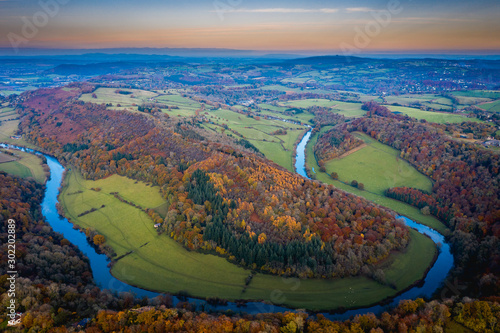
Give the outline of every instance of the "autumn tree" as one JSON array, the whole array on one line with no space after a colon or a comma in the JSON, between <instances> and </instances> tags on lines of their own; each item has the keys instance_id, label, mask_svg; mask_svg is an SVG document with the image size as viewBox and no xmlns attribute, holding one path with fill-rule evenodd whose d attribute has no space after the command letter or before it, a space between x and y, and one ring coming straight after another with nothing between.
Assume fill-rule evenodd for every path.
<instances>
[{"instance_id":1,"label":"autumn tree","mask_svg":"<svg viewBox=\"0 0 500 333\"><path fill-rule=\"evenodd\" d=\"M102 235L98 234L94 236L93 239L94 244L98 246L102 244L104 244L105 240L105 237Z\"/></svg>"}]
</instances>

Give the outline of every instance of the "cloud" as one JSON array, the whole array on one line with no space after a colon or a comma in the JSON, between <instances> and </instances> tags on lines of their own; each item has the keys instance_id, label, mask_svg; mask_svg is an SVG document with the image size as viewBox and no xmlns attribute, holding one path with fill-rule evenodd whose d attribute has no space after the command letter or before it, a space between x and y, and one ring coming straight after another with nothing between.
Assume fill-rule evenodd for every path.
<instances>
[{"instance_id":1,"label":"cloud","mask_svg":"<svg viewBox=\"0 0 500 333\"><path fill-rule=\"evenodd\" d=\"M311 9L297 8L271 8L249 9L242 8L240 9L232 9L224 10L225 13L334 13L338 12L338 9L334 8Z\"/></svg>"},{"instance_id":2,"label":"cloud","mask_svg":"<svg viewBox=\"0 0 500 333\"><path fill-rule=\"evenodd\" d=\"M475 22L478 20L470 19L459 18L441 17L402 17L402 18L395 20L392 22L405 23L425 24L430 23L439 23L458 22L462 23L469 22Z\"/></svg>"},{"instance_id":3,"label":"cloud","mask_svg":"<svg viewBox=\"0 0 500 333\"><path fill-rule=\"evenodd\" d=\"M350 13L357 12L370 12L374 11L374 9L366 7L349 7L351 8L346 8L345 10Z\"/></svg>"}]
</instances>

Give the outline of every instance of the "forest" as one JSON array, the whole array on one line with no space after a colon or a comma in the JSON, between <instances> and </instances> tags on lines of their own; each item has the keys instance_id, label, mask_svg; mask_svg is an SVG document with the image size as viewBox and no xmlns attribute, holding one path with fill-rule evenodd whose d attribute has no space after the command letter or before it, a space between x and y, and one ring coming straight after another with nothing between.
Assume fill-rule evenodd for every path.
<instances>
[{"instance_id":1,"label":"forest","mask_svg":"<svg viewBox=\"0 0 500 333\"><path fill-rule=\"evenodd\" d=\"M376 271L395 253L404 253L410 239L408 230L389 210L362 198L339 190L332 186L302 178L267 160L251 142L245 139L212 132L202 128L200 119L169 116L157 108L143 103L138 112L80 100L81 94L94 94L98 86L91 83L75 83L62 88L41 89L1 100L10 103L21 116L20 132L30 142L81 173L84 179L97 180L116 174L158 186L168 206L167 211L145 210L153 224L160 224L158 232L167 235L189 250L221 256L234 264L256 271L288 277L311 278L332 278L366 276L383 283ZM296 109L282 106L284 116L306 113L313 116L309 123L317 133L325 126L335 126L321 134L313 150L319 166L363 144L352 132L359 131L400 151L400 156L433 181L431 192L405 187L389 188L386 196L409 204L439 219L452 231L447 236L455 256L455 266L448 280L466 286L461 294L476 298L454 296L431 301L419 299L403 301L395 308L380 315L366 314L341 322L329 320L322 316L303 312L251 315L232 313L208 313L188 302L173 303L168 294L151 299L136 299L128 293L115 295L96 286L88 263L79 250L45 224L40 208L44 186L0 172L0 206L1 244L4 249L7 237L7 219L14 218L21 227L18 233L18 267L24 274L18 280L20 292L16 297L24 318L18 331L47 332L85 331L90 332L136 331L179 332L453 332L497 332L500 318L500 241L499 155L460 138L483 139L496 135L496 126L477 122L437 124L394 113L386 106L371 101L359 104L366 115L355 119L334 113L331 107L313 106ZM197 99L216 108L227 103L234 112L260 118L261 107L235 107L237 101L254 99L256 103L274 100L274 104L332 96L322 92L302 91L314 87L304 83L291 83L286 89L298 89L296 93L261 88L259 83L242 88L222 86L240 81L220 80L219 85L193 86L191 92ZM0 329L5 328L7 275L0 275ZM204 79L182 75L171 79L194 84ZM427 87L440 86L439 81L428 81ZM0 263L7 262L6 252L3 248ZM105 242L102 236L95 244ZM344 99L352 99L348 92Z\"/></svg>"},{"instance_id":2,"label":"forest","mask_svg":"<svg viewBox=\"0 0 500 333\"><path fill-rule=\"evenodd\" d=\"M163 223L160 229L188 248L218 254L239 265L279 275L324 278L360 275L373 276L377 263L386 258L394 250L403 250L409 241L408 230L389 211L366 200L319 183L304 179L255 155L238 152L236 143L232 146L200 140L186 132L196 131L197 127L185 122L181 125L167 118L161 122L152 116L124 111L103 110L102 106L73 100L83 91L93 91L90 85L74 86L70 93L58 89L26 94L19 108L24 116L21 126L28 139L68 164L78 167L85 179L99 179L116 173L130 178L147 181L159 186L170 207L164 217L151 211L155 223ZM69 129L56 132L55 126ZM98 119L94 114L103 114Z\"/></svg>"},{"instance_id":3,"label":"forest","mask_svg":"<svg viewBox=\"0 0 500 333\"><path fill-rule=\"evenodd\" d=\"M336 158L353 149L362 145L363 141L355 137L343 128L336 127L329 130L320 136L314 148L314 153L320 167L330 160Z\"/></svg>"},{"instance_id":4,"label":"forest","mask_svg":"<svg viewBox=\"0 0 500 333\"><path fill-rule=\"evenodd\" d=\"M497 277L500 272L500 223L500 198L498 197L500 161L499 155L470 143L457 140L448 135L441 126L434 126L424 122L416 122L396 116L375 116L357 119L348 125L348 131L362 131L381 142L401 151L401 157L413 165L422 173L430 177L434 182L431 194L416 189L401 187L387 190L386 195L428 211L439 219L452 230L450 239L455 258L456 269L455 274L465 281L476 295L489 295L498 294L500 285ZM378 105L378 109L385 108ZM473 281L479 281L478 285Z\"/></svg>"},{"instance_id":5,"label":"forest","mask_svg":"<svg viewBox=\"0 0 500 333\"><path fill-rule=\"evenodd\" d=\"M441 303L437 301L427 302L421 299L405 301L390 313L386 312L377 317L372 314L363 315L344 322L331 321L320 315L315 317L303 312L253 315L223 314L210 314L197 310L195 305L180 301L174 308L171 298L165 294L149 300L135 298L130 293L122 293L118 296L106 290L102 290L93 283L90 267L79 250L60 235L55 233L43 220L40 207L44 187L32 181L25 180L0 172L0 236L3 254L7 243L7 219L15 219L20 226L17 230L17 268L23 270L23 277L18 277L18 291L16 298L19 305L18 311L23 312L21 325L9 330L15 332L111 332L115 331L132 332L262 332L392 332L441 331L446 327L465 326L476 332L494 332L500 312L497 299L478 301L460 302L451 300ZM8 274L0 275L0 328L5 330L6 320L7 280ZM8 260L2 255L0 262L4 264Z\"/></svg>"}]
</instances>

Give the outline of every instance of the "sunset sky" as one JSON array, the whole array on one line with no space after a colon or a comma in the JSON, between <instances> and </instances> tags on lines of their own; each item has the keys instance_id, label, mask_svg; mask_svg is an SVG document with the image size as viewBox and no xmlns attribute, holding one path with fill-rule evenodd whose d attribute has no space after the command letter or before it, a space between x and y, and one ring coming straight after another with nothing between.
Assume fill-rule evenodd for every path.
<instances>
[{"instance_id":1,"label":"sunset sky","mask_svg":"<svg viewBox=\"0 0 500 333\"><path fill-rule=\"evenodd\" d=\"M467 50L479 53L489 51L500 52L500 0L463 1L457 0L324 1L320 0L303 1L295 0L264 1L234 0L186 0L182 1L152 0L0 0L0 47L9 48L14 44L19 48L69 48L76 49L125 47L222 48L275 51L316 51L336 53L343 48L355 47L359 52L404 51L416 51L457 52ZM374 16L382 17L383 21L378 24Z\"/></svg>"}]
</instances>

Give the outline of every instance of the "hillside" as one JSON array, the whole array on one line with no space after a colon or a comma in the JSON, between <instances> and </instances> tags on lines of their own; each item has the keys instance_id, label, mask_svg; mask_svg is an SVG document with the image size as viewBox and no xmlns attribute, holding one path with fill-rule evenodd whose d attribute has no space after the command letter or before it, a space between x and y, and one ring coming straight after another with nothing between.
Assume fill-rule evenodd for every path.
<instances>
[{"instance_id":1,"label":"hillside","mask_svg":"<svg viewBox=\"0 0 500 333\"><path fill-rule=\"evenodd\" d=\"M101 105L76 101L80 93L94 89L89 86L74 86L70 92L59 89L43 90L26 94L20 106L23 118L21 126L28 138L66 163L77 167L86 179L99 179L115 174L149 182L159 186L170 207L164 217L151 212L154 219L162 224L161 229L189 249L217 252L244 266L277 274L317 277L327 277L372 274L372 265L387 257L391 251L403 249L408 244L408 231L390 212L363 199L328 186L304 179L254 155L237 150L233 147L204 140L188 122L180 123L165 119L161 114L149 115L103 109Z\"/></svg>"}]
</instances>

